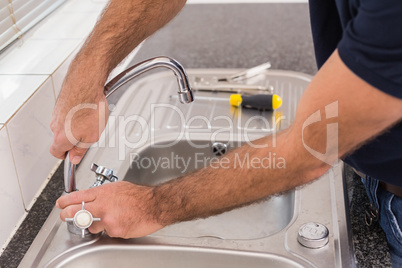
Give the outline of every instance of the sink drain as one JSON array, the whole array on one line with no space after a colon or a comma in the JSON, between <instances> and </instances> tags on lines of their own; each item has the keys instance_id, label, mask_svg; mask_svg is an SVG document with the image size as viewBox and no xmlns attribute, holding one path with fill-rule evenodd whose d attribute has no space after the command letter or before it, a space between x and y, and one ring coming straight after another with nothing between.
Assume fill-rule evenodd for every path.
<instances>
[{"instance_id":1,"label":"sink drain","mask_svg":"<svg viewBox=\"0 0 402 268\"><path fill-rule=\"evenodd\" d=\"M212 144L212 153L216 156L218 157L223 155L228 151L228 147L227 144L219 142L216 142Z\"/></svg>"}]
</instances>

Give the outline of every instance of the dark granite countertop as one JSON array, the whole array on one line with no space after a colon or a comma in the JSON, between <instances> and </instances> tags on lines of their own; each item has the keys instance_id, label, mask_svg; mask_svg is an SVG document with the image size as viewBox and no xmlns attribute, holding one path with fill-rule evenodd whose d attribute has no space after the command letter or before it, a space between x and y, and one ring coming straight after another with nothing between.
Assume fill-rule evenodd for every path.
<instances>
[{"instance_id":1,"label":"dark granite countertop","mask_svg":"<svg viewBox=\"0 0 402 268\"><path fill-rule=\"evenodd\" d=\"M137 62L153 56L165 55L175 58L187 68L249 68L270 60L273 69L293 70L314 75L316 70L309 20L308 8L307 4L208 4L203 5L189 5L166 27L147 40L133 61ZM346 167L346 175L349 191L350 214L356 258L359 267L390 267L389 256L384 234L377 223L369 227L364 224L364 212L368 205L368 201L363 187L357 178L350 169ZM0 258L0 267L17 267L24 255L54 206L56 200L61 194L63 190L63 169L59 168L30 211L27 217ZM110 103L115 102L122 93L117 91Z\"/></svg>"}]
</instances>

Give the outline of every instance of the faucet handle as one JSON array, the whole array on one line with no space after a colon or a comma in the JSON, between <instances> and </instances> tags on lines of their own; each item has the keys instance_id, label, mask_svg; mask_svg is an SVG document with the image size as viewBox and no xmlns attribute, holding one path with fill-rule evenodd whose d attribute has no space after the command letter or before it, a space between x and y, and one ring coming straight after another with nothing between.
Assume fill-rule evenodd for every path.
<instances>
[{"instance_id":1,"label":"faucet handle","mask_svg":"<svg viewBox=\"0 0 402 268\"><path fill-rule=\"evenodd\" d=\"M114 173L113 169L109 169L105 167L97 165L98 164L93 163L91 166L91 171L95 172L96 177L96 181L95 182L91 187L96 187L101 185L107 180L111 182L115 182L118 181L118 177L113 174Z\"/></svg>"},{"instance_id":2,"label":"faucet handle","mask_svg":"<svg viewBox=\"0 0 402 268\"><path fill-rule=\"evenodd\" d=\"M91 213L87 210L85 208L85 203L83 200L82 205L82 209L77 212L74 216L73 218L65 218L65 220L68 224L68 229L69 227L70 232L77 234L81 234L81 237L84 238L86 234L89 234L88 228L91 226L94 221L99 221L102 219L98 218L94 218ZM72 228L74 227L75 229Z\"/></svg>"}]
</instances>

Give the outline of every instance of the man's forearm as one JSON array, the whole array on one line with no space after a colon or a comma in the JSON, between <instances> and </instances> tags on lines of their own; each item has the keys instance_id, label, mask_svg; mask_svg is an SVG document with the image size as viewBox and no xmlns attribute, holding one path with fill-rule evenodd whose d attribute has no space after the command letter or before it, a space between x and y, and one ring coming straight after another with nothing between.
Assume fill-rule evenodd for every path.
<instances>
[{"instance_id":1,"label":"man's forearm","mask_svg":"<svg viewBox=\"0 0 402 268\"><path fill-rule=\"evenodd\" d=\"M111 0L105 9L100 19L87 39L84 45L76 57L72 64L71 71L77 68L88 73L94 73L99 80L97 82L103 85L105 83L109 73L137 46L145 39L167 23L179 12L186 2L185 0L155 0L151 1L139 0L132 1L118 0Z\"/></svg>"},{"instance_id":2,"label":"man's forearm","mask_svg":"<svg viewBox=\"0 0 402 268\"><path fill-rule=\"evenodd\" d=\"M85 153L90 144L97 142L106 124L108 116L107 101L104 94L104 85L111 71L142 41L164 25L176 15L185 4L185 0L154 0L150 1L142 0L111 0L109 4L105 9L100 19L83 46L71 64L67 73L52 116L51 128L54 134L54 139L49 152L56 157L61 159L65 158L66 152L70 152L70 159L74 164L78 164ZM84 108L88 103L93 108Z\"/></svg>"},{"instance_id":3,"label":"man's forearm","mask_svg":"<svg viewBox=\"0 0 402 268\"><path fill-rule=\"evenodd\" d=\"M167 225L178 222L211 216L264 199L269 196L290 190L324 174L329 166L314 157L302 148L302 141L298 137L297 131L287 130L278 134L274 143L272 136L265 137L236 149L226 155L218 161L212 162L205 168L183 177L163 184L154 188L153 197L155 204L152 214L156 216L156 221L163 225ZM260 147L265 146L265 148L255 148ZM272 162L275 157L275 163Z\"/></svg>"}]
</instances>

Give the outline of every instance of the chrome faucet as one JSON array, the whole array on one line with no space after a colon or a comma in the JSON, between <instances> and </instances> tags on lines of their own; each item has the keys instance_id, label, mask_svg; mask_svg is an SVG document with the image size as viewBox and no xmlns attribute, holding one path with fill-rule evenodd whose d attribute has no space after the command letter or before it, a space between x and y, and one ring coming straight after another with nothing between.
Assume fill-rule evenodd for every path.
<instances>
[{"instance_id":1,"label":"chrome faucet","mask_svg":"<svg viewBox=\"0 0 402 268\"><path fill-rule=\"evenodd\" d=\"M179 99L181 103L190 103L194 101L193 93L190 87L187 75L184 69L180 63L173 59L165 56L160 56L162 57L157 57L146 60L129 68L118 75L105 85L105 94L107 98L119 88L126 83L132 79L145 72L158 67L164 67L172 70L176 77L179 88L178 95L179 93Z\"/></svg>"},{"instance_id":2,"label":"chrome faucet","mask_svg":"<svg viewBox=\"0 0 402 268\"><path fill-rule=\"evenodd\" d=\"M107 83L104 88L104 92L107 98L123 85L129 81L145 72L158 67L164 67L172 70L176 77L179 88L178 95L179 93L179 99L181 103L191 103L194 99L192 90L191 90L187 75L181 64L172 58L162 56L149 59L135 65L122 72ZM69 159L69 155L67 153L64 166L64 176L65 192L68 193L76 191L76 181L75 174L76 166L71 163ZM96 186L101 185L101 183L97 183Z\"/></svg>"}]
</instances>

